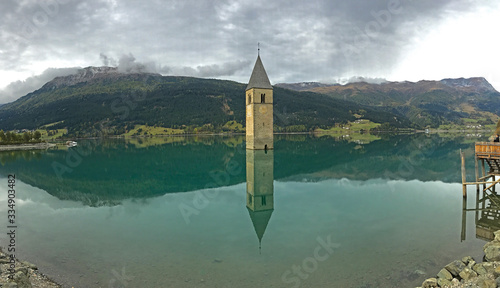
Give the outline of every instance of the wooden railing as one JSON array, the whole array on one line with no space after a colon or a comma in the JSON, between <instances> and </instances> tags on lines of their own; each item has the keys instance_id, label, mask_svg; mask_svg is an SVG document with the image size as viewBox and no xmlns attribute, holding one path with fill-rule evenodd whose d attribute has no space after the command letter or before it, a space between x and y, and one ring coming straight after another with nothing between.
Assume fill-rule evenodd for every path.
<instances>
[{"instance_id":1,"label":"wooden railing","mask_svg":"<svg viewBox=\"0 0 500 288\"><path fill-rule=\"evenodd\" d=\"M500 142L476 142L475 145L475 153L477 157L484 158L500 158Z\"/></svg>"}]
</instances>

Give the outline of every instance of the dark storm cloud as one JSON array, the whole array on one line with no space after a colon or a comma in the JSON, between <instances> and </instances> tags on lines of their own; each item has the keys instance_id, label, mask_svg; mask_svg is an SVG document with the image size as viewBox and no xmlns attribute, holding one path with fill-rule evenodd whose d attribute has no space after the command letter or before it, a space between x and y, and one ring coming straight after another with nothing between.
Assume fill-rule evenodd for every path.
<instances>
[{"instance_id":1,"label":"dark storm cloud","mask_svg":"<svg viewBox=\"0 0 500 288\"><path fill-rule=\"evenodd\" d=\"M372 0L368 1L320 0L303 1L299 0L186 0L180 1L90 0L86 1L66 0L36 0L16 1L0 1L0 70L31 71L38 62L50 67L53 60L74 60L74 66L120 65L119 61L107 56L126 55L121 64L126 69L139 69L169 74L176 73L201 77L224 77L243 82L248 81L252 65L257 53L257 42L261 42L261 54L272 83L326 80L342 77L361 76L377 77L382 76L395 65L411 40L427 33L446 18L476 9L480 6L496 5L493 1L451 0ZM131 54L141 60L130 59Z\"/></svg>"}]
</instances>

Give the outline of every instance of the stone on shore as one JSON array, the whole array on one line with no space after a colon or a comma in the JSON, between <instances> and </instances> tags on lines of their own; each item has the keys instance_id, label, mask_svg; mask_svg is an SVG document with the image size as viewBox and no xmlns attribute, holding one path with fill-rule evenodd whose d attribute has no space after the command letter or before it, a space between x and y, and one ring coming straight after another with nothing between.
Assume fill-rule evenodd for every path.
<instances>
[{"instance_id":1,"label":"stone on shore","mask_svg":"<svg viewBox=\"0 0 500 288\"><path fill-rule=\"evenodd\" d=\"M465 256L467 257L463 257L461 260L465 265L469 266L471 262L472 264L472 261L474 265L475 263L474 259L470 256Z\"/></svg>"},{"instance_id":2,"label":"stone on shore","mask_svg":"<svg viewBox=\"0 0 500 288\"><path fill-rule=\"evenodd\" d=\"M495 238L484 246L485 257L484 258L485 262L478 263L470 256L464 257L460 260L456 260L450 263L440 270L436 278L430 278L424 281L421 287L417 288L429 288L433 287L450 288L500 288L500 230L494 233Z\"/></svg>"},{"instance_id":3,"label":"stone on shore","mask_svg":"<svg viewBox=\"0 0 500 288\"><path fill-rule=\"evenodd\" d=\"M488 273L488 271L487 271L485 266L483 265L486 263L479 263L473 266L473 270L479 275L484 275Z\"/></svg>"},{"instance_id":4,"label":"stone on shore","mask_svg":"<svg viewBox=\"0 0 500 288\"><path fill-rule=\"evenodd\" d=\"M38 269L37 266L29 262L25 261L21 261L22 264L27 267L31 269L36 270Z\"/></svg>"},{"instance_id":5,"label":"stone on shore","mask_svg":"<svg viewBox=\"0 0 500 288\"><path fill-rule=\"evenodd\" d=\"M494 241L500 242L500 230L496 231L494 233L494 238L493 242Z\"/></svg>"},{"instance_id":6,"label":"stone on shore","mask_svg":"<svg viewBox=\"0 0 500 288\"><path fill-rule=\"evenodd\" d=\"M437 278L438 282L437 282L439 286L439 287L443 287L452 285L452 282L449 280L442 278Z\"/></svg>"},{"instance_id":7,"label":"stone on shore","mask_svg":"<svg viewBox=\"0 0 500 288\"><path fill-rule=\"evenodd\" d=\"M472 270L467 267L463 269L459 274L460 277L465 280L469 280L470 279L478 276L478 274Z\"/></svg>"},{"instance_id":8,"label":"stone on shore","mask_svg":"<svg viewBox=\"0 0 500 288\"><path fill-rule=\"evenodd\" d=\"M437 278L440 279L444 279L450 281L454 278L453 277L452 275L447 269L443 268L443 270L442 268L438 274L437 273Z\"/></svg>"},{"instance_id":9,"label":"stone on shore","mask_svg":"<svg viewBox=\"0 0 500 288\"><path fill-rule=\"evenodd\" d=\"M434 288L439 287L438 284L437 279L435 278L431 278L427 279L423 282L422 287L423 288Z\"/></svg>"},{"instance_id":10,"label":"stone on shore","mask_svg":"<svg viewBox=\"0 0 500 288\"><path fill-rule=\"evenodd\" d=\"M500 261L500 241L497 241L495 240L486 244L485 245L483 249L485 254L485 260L489 262Z\"/></svg>"},{"instance_id":11,"label":"stone on shore","mask_svg":"<svg viewBox=\"0 0 500 288\"><path fill-rule=\"evenodd\" d=\"M476 283L476 285L480 288L497 288L497 284L495 280L489 279L479 279Z\"/></svg>"},{"instance_id":12,"label":"stone on shore","mask_svg":"<svg viewBox=\"0 0 500 288\"><path fill-rule=\"evenodd\" d=\"M17 284L17 287L20 288L31 288L32 286L30 281L29 280L27 275L21 271L19 271L14 274L14 280Z\"/></svg>"},{"instance_id":13,"label":"stone on shore","mask_svg":"<svg viewBox=\"0 0 500 288\"><path fill-rule=\"evenodd\" d=\"M54 282L44 275L38 272L37 266L31 263L25 261L21 261L16 258L16 266L14 270L14 274L12 275L9 269L10 265L4 261L0 261L0 288L30 288L34 287L41 288L61 288L61 286ZM3 253L0 246L0 260L9 260L6 254ZM13 279L9 279L11 275Z\"/></svg>"},{"instance_id":14,"label":"stone on shore","mask_svg":"<svg viewBox=\"0 0 500 288\"><path fill-rule=\"evenodd\" d=\"M445 266L446 270L447 270L455 277L459 277L460 272L466 268L465 264L461 261L460 260L456 260L452 262Z\"/></svg>"}]
</instances>

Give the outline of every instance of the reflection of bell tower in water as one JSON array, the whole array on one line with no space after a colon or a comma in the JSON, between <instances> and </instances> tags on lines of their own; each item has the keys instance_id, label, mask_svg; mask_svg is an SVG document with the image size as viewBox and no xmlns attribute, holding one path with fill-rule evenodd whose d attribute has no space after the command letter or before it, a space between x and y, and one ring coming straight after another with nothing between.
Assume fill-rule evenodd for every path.
<instances>
[{"instance_id":1,"label":"reflection of bell tower in water","mask_svg":"<svg viewBox=\"0 0 500 288\"><path fill-rule=\"evenodd\" d=\"M274 190L273 183L273 174L274 160L273 151L255 150L247 150L246 155L247 190L246 203L250 217L259 241L259 250L263 236L274 209L274 199L273 194Z\"/></svg>"}]
</instances>

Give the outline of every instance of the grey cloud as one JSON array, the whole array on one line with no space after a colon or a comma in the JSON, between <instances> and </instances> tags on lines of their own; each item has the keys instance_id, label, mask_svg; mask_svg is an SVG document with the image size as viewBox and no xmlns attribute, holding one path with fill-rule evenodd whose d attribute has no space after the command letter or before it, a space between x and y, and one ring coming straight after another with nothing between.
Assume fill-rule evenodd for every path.
<instances>
[{"instance_id":1,"label":"grey cloud","mask_svg":"<svg viewBox=\"0 0 500 288\"><path fill-rule=\"evenodd\" d=\"M364 82L372 84L379 84L387 82L387 80L383 78L374 78L357 76L353 76L353 77L341 79L339 79L335 82L343 85L349 83L351 83Z\"/></svg>"},{"instance_id":2,"label":"grey cloud","mask_svg":"<svg viewBox=\"0 0 500 288\"><path fill-rule=\"evenodd\" d=\"M117 70L122 73L156 73L156 64L153 62L140 62L136 61L136 59L131 53L127 54L123 54L117 61L112 57L106 55L102 53L100 53L99 57L103 65L106 66L117 67Z\"/></svg>"},{"instance_id":3,"label":"grey cloud","mask_svg":"<svg viewBox=\"0 0 500 288\"><path fill-rule=\"evenodd\" d=\"M145 63L138 62L134 61L136 60L134 56L133 55L129 53L128 55L122 55L118 61L118 65L117 67L119 72L126 73L144 73L146 72L151 73L156 72L155 65L153 62Z\"/></svg>"},{"instance_id":4,"label":"grey cloud","mask_svg":"<svg viewBox=\"0 0 500 288\"><path fill-rule=\"evenodd\" d=\"M241 70L250 66L250 61L235 61L233 62L228 62L221 65L216 64L203 66L198 66L197 69L199 77L211 77L230 76L235 74L236 72Z\"/></svg>"},{"instance_id":5,"label":"grey cloud","mask_svg":"<svg viewBox=\"0 0 500 288\"><path fill-rule=\"evenodd\" d=\"M200 65L194 68L185 66L181 67L177 66L162 66L159 70L160 73L166 75L178 75L182 76L203 77L213 77L230 76L234 75L238 72L244 70L248 70L252 68L250 67L251 61L234 61L232 62L226 62L221 65L217 64L207 65Z\"/></svg>"},{"instance_id":6,"label":"grey cloud","mask_svg":"<svg viewBox=\"0 0 500 288\"><path fill-rule=\"evenodd\" d=\"M102 53L100 53L100 58L104 66L117 66L117 64L116 60Z\"/></svg>"},{"instance_id":7,"label":"grey cloud","mask_svg":"<svg viewBox=\"0 0 500 288\"><path fill-rule=\"evenodd\" d=\"M388 4L398 0L346 1L342 0L208 0L204 1L190 0L142 1L128 0L111 1L103 0L78 1L74 0L27 0L23 1L0 1L0 68L6 70L29 70L32 63L54 59L80 59L80 66L117 65L123 71L157 71L164 74L179 74L201 77L228 77L232 80L244 82L248 80L252 63L255 59L257 42L261 42L261 55L272 82L295 82L363 75L372 77L383 76L397 63L412 39L424 35L445 19L471 11L483 6L497 5L495 1L447 0L399 0L400 13L388 13ZM132 55L140 59L150 59L165 66L137 62ZM133 53L117 59L106 55L119 55L129 51ZM94 57L102 51L101 58Z\"/></svg>"},{"instance_id":8,"label":"grey cloud","mask_svg":"<svg viewBox=\"0 0 500 288\"><path fill-rule=\"evenodd\" d=\"M194 68L185 66L183 67L176 67L162 66L158 69L156 69L157 64L153 62L148 62L144 63L136 61L136 59L131 53L122 55L118 61L100 52L99 57L104 65L117 67L119 72L124 73L161 73L165 75L177 75L197 77L213 77L230 76L244 69L250 69L250 61L236 61L224 63L220 65L216 64L210 65L201 65ZM74 68L51 68L47 69L41 74L36 76L30 77L23 81L16 81L11 83L3 89L0 90L0 103L6 103L11 102L22 96L41 88L44 84L59 76L65 76L77 73L82 68L76 67Z\"/></svg>"},{"instance_id":9,"label":"grey cloud","mask_svg":"<svg viewBox=\"0 0 500 288\"><path fill-rule=\"evenodd\" d=\"M46 83L52 80L56 77L69 75L77 73L80 68L74 67L76 68L51 68L47 69L41 74L36 76L30 77L23 81L19 81L13 82L0 91L0 103L6 103L11 102L22 96L23 96L40 88Z\"/></svg>"}]
</instances>

